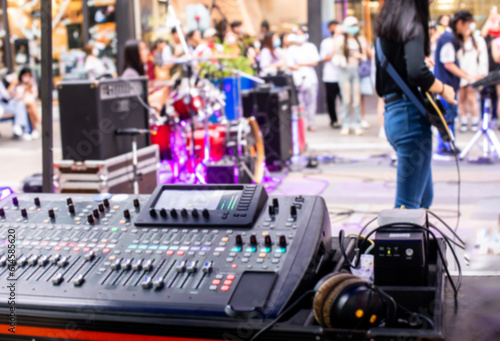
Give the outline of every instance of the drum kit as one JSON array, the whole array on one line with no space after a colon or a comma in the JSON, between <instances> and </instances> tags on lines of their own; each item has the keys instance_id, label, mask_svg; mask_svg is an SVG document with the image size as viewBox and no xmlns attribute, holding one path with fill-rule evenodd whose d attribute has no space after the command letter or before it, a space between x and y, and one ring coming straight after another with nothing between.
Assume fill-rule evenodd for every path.
<instances>
[{"instance_id":1,"label":"drum kit","mask_svg":"<svg viewBox=\"0 0 500 341\"><path fill-rule=\"evenodd\" d=\"M224 113L225 101L225 93L210 79L201 79L197 76L188 76L178 81L171 92L162 116L155 116L151 125L151 142L159 146L162 163L167 164L170 168L172 176L168 181L174 183L206 183L206 166L223 160L231 162L240 172L244 172L246 176L240 178L249 179L255 183L260 183L264 177L265 159L263 138L258 125L254 118L240 118L236 120L227 120Z\"/></svg>"}]
</instances>

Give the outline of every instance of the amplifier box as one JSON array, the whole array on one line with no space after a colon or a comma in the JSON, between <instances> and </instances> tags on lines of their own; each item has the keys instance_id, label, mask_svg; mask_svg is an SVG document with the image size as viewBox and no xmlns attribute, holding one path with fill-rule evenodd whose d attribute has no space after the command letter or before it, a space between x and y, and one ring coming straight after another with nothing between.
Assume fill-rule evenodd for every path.
<instances>
[{"instance_id":1,"label":"amplifier box","mask_svg":"<svg viewBox=\"0 0 500 341\"><path fill-rule=\"evenodd\" d=\"M422 286L427 284L426 237L424 232L416 230L395 228L391 230L387 229L376 233L375 239L374 258L374 276L376 285L405 286Z\"/></svg>"},{"instance_id":2,"label":"amplifier box","mask_svg":"<svg viewBox=\"0 0 500 341\"><path fill-rule=\"evenodd\" d=\"M273 88L264 87L242 92L243 113L245 117L250 117L254 116L260 127L264 139L267 168L280 170L293 154L292 133L292 114L289 94L286 88Z\"/></svg>"},{"instance_id":3,"label":"amplifier box","mask_svg":"<svg viewBox=\"0 0 500 341\"><path fill-rule=\"evenodd\" d=\"M77 162L69 160L63 160L54 164L55 168L55 176L58 181L56 188L58 193L133 193L133 175L132 152L106 160L88 160L84 162ZM158 183L159 150L157 145L152 145L145 148L139 149L137 153L138 160L139 192L145 194L149 194L153 192Z\"/></svg>"},{"instance_id":4,"label":"amplifier box","mask_svg":"<svg viewBox=\"0 0 500 341\"><path fill-rule=\"evenodd\" d=\"M118 136L114 133L119 129L134 128L149 129L148 111L140 102L147 103L147 77L132 79L106 79L99 81L74 81L62 82L57 85L60 110L60 117L63 159L76 161L95 160L105 160L132 151L132 136ZM149 136L137 136L137 143L139 149L149 145Z\"/></svg>"}]
</instances>

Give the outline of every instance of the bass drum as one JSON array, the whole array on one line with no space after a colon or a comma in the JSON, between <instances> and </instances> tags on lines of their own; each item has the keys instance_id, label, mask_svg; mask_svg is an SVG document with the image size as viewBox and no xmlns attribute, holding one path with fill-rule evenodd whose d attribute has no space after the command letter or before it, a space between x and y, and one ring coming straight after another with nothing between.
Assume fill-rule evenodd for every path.
<instances>
[{"instance_id":1,"label":"bass drum","mask_svg":"<svg viewBox=\"0 0 500 341\"><path fill-rule=\"evenodd\" d=\"M255 118L251 117L228 122L226 141L226 148L228 155L234 159L239 170L239 175L240 183L247 183L254 182L258 184L262 182L264 174L265 160L265 154L263 138L261 131Z\"/></svg>"},{"instance_id":2,"label":"bass drum","mask_svg":"<svg viewBox=\"0 0 500 341\"><path fill-rule=\"evenodd\" d=\"M215 162L220 160L226 155L225 146L227 130L226 126L223 124L210 124L208 130L209 139L209 143L210 147L208 152L209 154L209 160ZM204 160L205 152L205 128L196 128L194 134L194 154L196 158L197 162ZM191 145L192 141L191 135L189 132L186 145L187 152L191 155L193 154Z\"/></svg>"}]
</instances>

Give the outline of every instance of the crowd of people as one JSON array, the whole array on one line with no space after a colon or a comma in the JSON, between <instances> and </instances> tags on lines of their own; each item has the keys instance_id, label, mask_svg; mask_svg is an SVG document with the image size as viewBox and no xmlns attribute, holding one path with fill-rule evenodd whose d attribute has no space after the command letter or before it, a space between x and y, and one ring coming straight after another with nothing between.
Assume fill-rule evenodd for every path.
<instances>
[{"instance_id":1,"label":"crowd of people","mask_svg":"<svg viewBox=\"0 0 500 341\"><path fill-rule=\"evenodd\" d=\"M269 23L264 21L257 36L253 37L245 33L242 22L237 21L202 31L194 30L185 34L187 46L183 46L177 27L171 28L169 42L161 37L150 43L133 40L126 42L124 52L124 65L118 70L111 67L103 59L97 46L87 44L84 49L86 55L84 68L88 79L97 79L105 75L131 77L146 75L152 81L160 82L174 79L182 75L183 67L187 58L198 61L232 59L244 56L246 63L262 76L284 73L291 74L298 93L300 103L304 109L308 130L312 132L317 130L315 120L320 85L324 87L324 97L332 128L339 129L342 136L352 134L360 136L369 125L365 117L365 96L375 95L375 55L372 42L367 40L360 30L361 26L355 17L349 16L341 22L333 20L328 25L329 36L322 41L319 47L310 42L306 26L298 26L291 31L279 34L271 31ZM459 115L460 132L479 130L481 109L478 91L470 85L492 71L500 69L500 16L493 9L482 30L476 29L472 14L463 10L452 16L443 15L434 23L429 24L430 50L426 63L438 79L451 86L457 94L458 105L446 103L450 123ZM14 115L14 134L24 138L37 137L40 120L34 101L38 92L28 69L22 70L17 77L4 77L0 89L2 111ZM161 106L167 95L162 91L158 91L150 99L153 105ZM380 135L386 138L383 126L383 99L379 98L378 112L381 125ZM494 91L494 118L499 110L500 85ZM452 150L441 141L437 152L446 153ZM322 67L322 85L318 78L316 69L319 63ZM339 113L337 109L339 99L341 104Z\"/></svg>"}]
</instances>

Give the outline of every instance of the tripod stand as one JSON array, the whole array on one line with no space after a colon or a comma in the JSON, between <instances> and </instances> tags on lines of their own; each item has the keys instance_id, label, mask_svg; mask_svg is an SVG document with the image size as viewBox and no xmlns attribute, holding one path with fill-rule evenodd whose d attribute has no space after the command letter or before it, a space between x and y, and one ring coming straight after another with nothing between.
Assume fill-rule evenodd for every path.
<instances>
[{"instance_id":1,"label":"tripod stand","mask_svg":"<svg viewBox=\"0 0 500 341\"><path fill-rule=\"evenodd\" d=\"M491 163L493 158L495 157L494 153L496 153L496 157L500 157L500 143L491 126L491 118L492 108L491 91L487 86L499 83L498 74L490 74L490 75L482 80L473 84L474 87L485 86L482 92L484 99L484 105L482 125L480 130L475 135L459 155L459 159L462 160L468 155L474 145L478 142L481 137L483 137L483 145L482 147L483 153L482 157L478 159L478 162Z\"/></svg>"}]
</instances>

